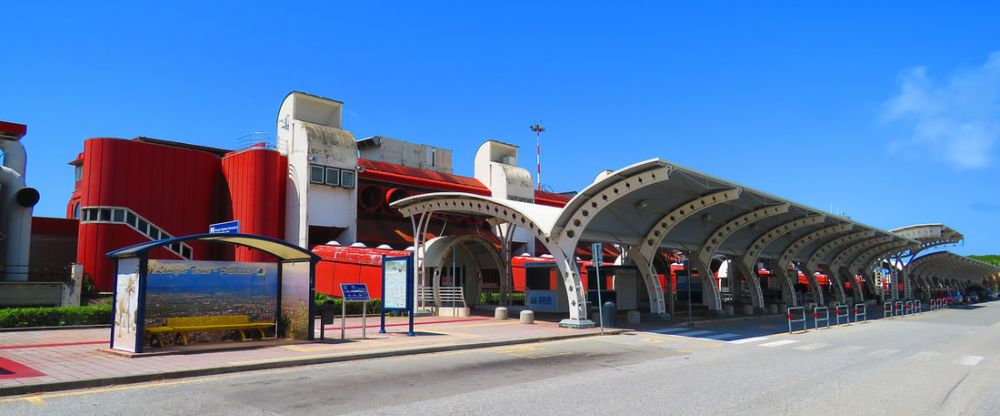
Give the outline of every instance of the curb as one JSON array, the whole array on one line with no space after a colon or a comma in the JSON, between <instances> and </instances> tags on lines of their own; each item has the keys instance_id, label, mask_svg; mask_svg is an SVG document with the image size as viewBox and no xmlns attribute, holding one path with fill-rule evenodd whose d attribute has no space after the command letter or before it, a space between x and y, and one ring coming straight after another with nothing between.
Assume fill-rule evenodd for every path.
<instances>
[{"instance_id":1,"label":"curb","mask_svg":"<svg viewBox=\"0 0 1000 416\"><path fill-rule=\"evenodd\" d=\"M402 350L395 350L356 354L281 360L268 362L196 369L150 374L141 374L106 378L6 387L0 388L0 397L88 388L104 387L115 385L139 383L172 379L197 377L242 372L303 366L372 359L486 348L555 341L596 336L600 336L600 332L561 335L550 337L539 337L468 344L435 346ZM605 335L617 335L630 331L625 329L610 329L605 331Z\"/></svg>"}]
</instances>

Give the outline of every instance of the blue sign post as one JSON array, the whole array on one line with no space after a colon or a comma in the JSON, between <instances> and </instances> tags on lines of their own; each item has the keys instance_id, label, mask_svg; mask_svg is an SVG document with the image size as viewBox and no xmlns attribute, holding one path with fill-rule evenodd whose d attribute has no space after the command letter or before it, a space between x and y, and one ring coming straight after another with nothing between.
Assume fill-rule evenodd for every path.
<instances>
[{"instance_id":1,"label":"blue sign post","mask_svg":"<svg viewBox=\"0 0 1000 416\"><path fill-rule=\"evenodd\" d=\"M239 220L232 220L234 221L222 222L224 223L211 224L209 227L209 233L214 234L240 234L240 225Z\"/></svg>"},{"instance_id":2,"label":"blue sign post","mask_svg":"<svg viewBox=\"0 0 1000 416\"><path fill-rule=\"evenodd\" d=\"M366 339L366 320L367 304L369 300L369 294L366 284L361 283L357 284L341 283L340 286L342 294L342 328L341 339L345 339L346 329L346 305L350 302L363 302L362 311L362 339Z\"/></svg>"},{"instance_id":3,"label":"blue sign post","mask_svg":"<svg viewBox=\"0 0 1000 416\"><path fill-rule=\"evenodd\" d=\"M408 336L414 336L414 289L413 260L412 256L390 257L382 256L382 297L381 306L380 333L386 333L385 326L385 311L407 311L409 319L409 327Z\"/></svg>"}]
</instances>

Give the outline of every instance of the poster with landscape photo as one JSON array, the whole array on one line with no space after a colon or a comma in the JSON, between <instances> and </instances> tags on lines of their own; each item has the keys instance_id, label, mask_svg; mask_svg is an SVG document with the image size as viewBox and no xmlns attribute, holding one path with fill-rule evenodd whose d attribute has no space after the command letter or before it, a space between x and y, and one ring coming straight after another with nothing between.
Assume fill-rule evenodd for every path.
<instances>
[{"instance_id":1,"label":"poster with landscape photo","mask_svg":"<svg viewBox=\"0 0 1000 416\"><path fill-rule=\"evenodd\" d=\"M234 315L247 316L254 322L274 322L277 305L277 265L272 263L256 263L209 261L157 260L149 260L146 292L145 321L146 328L164 325L167 317L228 316Z\"/></svg>"}]
</instances>

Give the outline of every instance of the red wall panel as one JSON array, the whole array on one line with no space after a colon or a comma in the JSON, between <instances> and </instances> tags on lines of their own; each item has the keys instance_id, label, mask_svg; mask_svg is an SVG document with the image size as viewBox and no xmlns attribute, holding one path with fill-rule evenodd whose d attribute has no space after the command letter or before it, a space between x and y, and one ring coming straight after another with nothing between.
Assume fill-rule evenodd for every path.
<instances>
[{"instance_id":1,"label":"red wall panel","mask_svg":"<svg viewBox=\"0 0 1000 416\"><path fill-rule=\"evenodd\" d=\"M79 186L81 207L102 206L127 207L173 236L180 236L206 232L209 225L214 219L212 214L220 175L219 157L210 152L131 140L96 138L84 141L83 164L83 177ZM106 256L107 252L129 245L147 241L147 237L125 225L81 223L77 256L77 261L84 265L84 272L90 275L99 291L111 291L114 280L114 265ZM209 257L206 247L199 243L191 243L195 259L204 259ZM152 258L174 259L179 258L165 249L157 249L151 254Z\"/></svg>"},{"instance_id":2,"label":"red wall panel","mask_svg":"<svg viewBox=\"0 0 1000 416\"><path fill-rule=\"evenodd\" d=\"M284 240L286 178L287 166L287 157L274 150L259 148L252 148L244 151L227 154L222 160L221 165L231 201L231 219L240 221L240 232L245 233L263 235ZM235 250L235 261L274 261L273 257L263 252L240 247Z\"/></svg>"}]
</instances>

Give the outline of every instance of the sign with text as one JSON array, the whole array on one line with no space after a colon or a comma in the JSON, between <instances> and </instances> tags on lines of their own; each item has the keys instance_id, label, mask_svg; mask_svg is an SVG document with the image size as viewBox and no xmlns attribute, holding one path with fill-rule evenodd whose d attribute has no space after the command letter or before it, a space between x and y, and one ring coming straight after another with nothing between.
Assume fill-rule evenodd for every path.
<instances>
[{"instance_id":1,"label":"sign with text","mask_svg":"<svg viewBox=\"0 0 1000 416\"><path fill-rule=\"evenodd\" d=\"M409 323L408 336L414 336L414 320L415 310L413 264L413 256L397 257L390 257L382 256L382 293L380 333L386 333L385 326L385 319L386 311L406 311Z\"/></svg>"},{"instance_id":2,"label":"sign with text","mask_svg":"<svg viewBox=\"0 0 1000 416\"><path fill-rule=\"evenodd\" d=\"M214 234L239 234L240 230L240 224L238 220L224 222L223 223L211 224L209 227L209 233Z\"/></svg>"},{"instance_id":3,"label":"sign with text","mask_svg":"<svg viewBox=\"0 0 1000 416\"><path fill-rule=\"evenodd\" d=\"M366 302L370 299L368 290L366 284L355 284L341 283L340 286L343 297L343 301L348 302Z\"/></svg>"},{"instance_id":4,"label":"sign with text","mask_svg":"<svg viewBox=\"0 0 1000 416\"><path fill-rule=\"evenodd\" d=\"M408 274L409 257L391 258L387 257L384 261L383 266L383 274L384 278L383 289L383 304L386 309L408 309L408 294L411 290L408 284Z\"/></svg>"},{"instance_id":5,"label":"sign with text","mask_svg":"<svg viewBox=\"0 0 1000 416\"><path fill-rule=\"evenodd\" d=\"M526 306L532 310L542 312L557 312L556 293L555 291L534 290L528 290L526 293Z\"/></svg>"},{"instance_id":6,"label":"sign with text","mask_svg":"<svg viewBox=\"0 0 1000 416\"><path fill-rule=\"evenodd\" d=\"M592 257L594 263L603 263L603 252L602 243L598 242L596 243L592 243Z\"/></svg>"}]
</instances>

